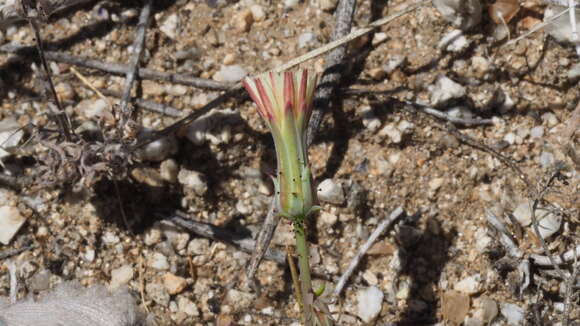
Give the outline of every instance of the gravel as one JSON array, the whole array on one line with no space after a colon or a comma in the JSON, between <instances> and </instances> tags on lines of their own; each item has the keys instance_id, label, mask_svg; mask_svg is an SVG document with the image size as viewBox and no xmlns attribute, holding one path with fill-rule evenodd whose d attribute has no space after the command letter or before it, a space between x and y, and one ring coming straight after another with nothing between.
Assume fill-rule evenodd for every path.
<instances>
[{"instance_id":1,"label":"gravel","mask_svg":"<svg viewBox=\"0 0 580 326\"><path fill-rule=\"evenodd\" d=\"M324 180L318 185L317 190L318 199L322 201L327 202L333 204L340 205L344 203L345 199L345 195L342 186L331 179Z\"/></svg>"},{"instance_id":2,"label":"gravel","mask_svg":"<svg viewBox=\"0 0 580 326\"><path fill-rule=\"evenodd\" d=\"M358 305L357 306L357 314L365 323L369 323L373 321L379 314L381 310L384 294L376 287L372 286L358 291L357 294Z\"/></svg>"}]
</instances>

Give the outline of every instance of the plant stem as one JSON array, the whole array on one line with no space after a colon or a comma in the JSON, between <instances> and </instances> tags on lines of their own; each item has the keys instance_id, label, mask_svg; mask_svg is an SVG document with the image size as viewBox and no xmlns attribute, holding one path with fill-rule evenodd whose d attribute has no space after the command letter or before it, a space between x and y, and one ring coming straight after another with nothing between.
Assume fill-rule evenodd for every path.
<instances>
[{"instance_id":1,"label":"plant stem","mask_svg":"<svg viewBox=\"0 0 580 326\"><path fill-rule=\"evenodd\" d=\"M303 322L304 326L312 326L314 321L313 310L313 300L311 276L309 262L309 252L303 219L296 219L293 223L296 240L296 248L298 255L300 275L301 295L303 318Z\"/></svg>"}]
</instances>

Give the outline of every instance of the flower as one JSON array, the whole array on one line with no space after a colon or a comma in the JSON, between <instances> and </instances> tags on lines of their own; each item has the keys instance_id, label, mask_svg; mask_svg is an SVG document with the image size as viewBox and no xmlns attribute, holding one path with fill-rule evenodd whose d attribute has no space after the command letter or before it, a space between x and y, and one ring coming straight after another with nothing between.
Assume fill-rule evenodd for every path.
<instances>
[{"instance_id":1,"label":"flower","mask_svg":"<svg viewBox=\"0 0 580 326\"><path fill-rule=\"evenodd\" d=\"M292 72L269 72L253 78L245 78L242 83L257 106L258 111L268 126L274 139L277 158L277 178L275 179L277 206L280 214L293 220L302 220L307 217L318 208L315 204L316 199L312 186L312 179L308 161L306 138L306 130L311 116L314 93L318 79L318 75L309 70L300 70Z\"/></svg>"}]
</instances>

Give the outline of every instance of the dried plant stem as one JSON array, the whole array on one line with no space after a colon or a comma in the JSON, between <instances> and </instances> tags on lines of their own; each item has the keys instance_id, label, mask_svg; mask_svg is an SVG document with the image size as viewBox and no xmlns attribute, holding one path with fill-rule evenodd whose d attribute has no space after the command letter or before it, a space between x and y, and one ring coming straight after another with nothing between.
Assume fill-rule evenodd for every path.
<instances>
[{"instance_id":1,"label":"dried plant stem","mask_svg":"<svg viewBox=\"0 0 580 326\"><path fill-rule=\"evenodd\" d=\"M274 234L276 228L279 222L280 218L275 212L275 199L273 199L270 206L267 216L262 225L262 227L256 240L256 246L251 258L250 262L246 271L246 279L249 287L259 290L254 282L255 274L259 265L263 258L266 251L269 246Z\"/></svg>"},{"instance_id":2,"label":"dried plant stem","mask_svg":"<svg viewBox=\"0 0 580 326\"><path fill-rule=\"evenodd\" d=\"M340 278L332 294L332 300L336 301L340 295L346 283L353 273L366 253L372 246L379 236L401 216L403 215L403 211L402 207L398 207L386 218L380 223L360 249L352 260L347 268Z\"/></svg>"},{"instance_id":3,"label":"dried plant stem","mask_svg":"<svg viewBox=\"0 0 580 326\"><path fill-rule=\"evenodd\" d=\"M566 9L561 12L552 16L546 21L542 23L536 25L526 33L512 40L505 43L502 47L508 46L514 44L523 39L528 37L530 35L544 28L553 22L558 18L566 13L570 9Z\"/></svg>"},{"instance_id":4,"label":"dried plant stem","mask_svg":"<svg viewBox=\"0 0 580 326\"><path fill-rule=\"evenodd\" d=\"M133 53L131 57L129 65L130 69L127 71L123 93L120 104L121 120L120 128L123 129L129 120L134 119L134 109L129 104L130 102L133 85L138 75L139 65L144 48L147 27L149 24L150 16L152 8L152 0L145 0L145 3L141 11L137 27L137 31L133 46Z\"/></svg>"},{"instance_id":5,"label":"dried plant stem","mask_svg":"<svg viewBox=\"0 0 580 326\"><path fill-rule=\"evenodd\" d=\"M305 229L303 220L293 221L294 233L296 240L296 250L298 257L300 276L300 289L301 295L299 299L301 301L303 316L303 322L304 326L310 326L314 325L313 294L309 258L309 252Z\"/></svg>"},{"instance_id":6,"label":"dried plant stem","mask_svg":"<svg viewBox=\"0 0 580 326\"><path fill-rule=\"evenodd\" d=\"M56 91L54 84L52 80L52 75L46 59L45 54L43 48L41 35L39 26L35 19L36 18L30 18L29 21L31 28L35 35L36 41L36 45L41 64L43 68L46 75L46 82L48 83L48 87L55 102L58 111L55 118L56 122L66 141L72 141L72 133L70 123L65 111L61 104ZM23 6L23 10L25 10L24 5Z\"/></svg>"}]
</instances>

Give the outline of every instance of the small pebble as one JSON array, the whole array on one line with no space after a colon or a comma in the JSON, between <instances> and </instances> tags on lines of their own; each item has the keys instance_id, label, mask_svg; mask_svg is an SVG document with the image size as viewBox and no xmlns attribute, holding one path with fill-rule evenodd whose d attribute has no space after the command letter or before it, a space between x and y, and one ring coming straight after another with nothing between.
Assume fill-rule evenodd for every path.
<instances>
[{"instance_id":1,"label":"small pebble","mask_svg":"<svg viewBox=\"0 0 580 326\"><path fill-rule=\"evenodd\" d=\"M357 315L366 323L370 323L377 318L381 310L383 300L384 296L383 292L376 287L372 286L364 289L360 289L357 293L358 304L357 307Z\"/></svg>"},{"instance_id":2,"label":"small pebble","mask_svg":"<svg viewBox=\"0 0 580 326\"><path fill-rule=\"evenodd\" d=\"M145 161L155 162L159 162L165 160L170 156L176 154L178 151L178 144L177 140L173 134L165 136L154 141L149 143L141 148L138 153L139 157L140 158ZM149 129L145 129L139 134L138 138L144 139L153 133L153 131Z\"/></svg>"},{"instance_id":3,"label":"small pebble","mask_svg":"<svg viewBox=\"0 0 580 326\"><path fill-rule=\"evenodd\" d=\"M178 310L181 312L184 312L186 315L196 317L200 315L199 309L198 308L194 302L193 302L188 298L181 296L177 299Z\"/></svg>"},{"instance_id":4,"label":"small pebble","mask_svg":"<svg viewBox=\"0 0 580 326\"><path fill-rule=\"evenodd\" d=\"M327 202L332 204L341 205L345 199L345 195L342 186L331 179L327 179L318 184L317 190L318 198L322 201Z\"/></svg>"},{"instance_id":5,"label":"small pebble","mask_svg":"<svg viewBox=\"0 0 580 326\"><path fill-rule=\"evenodd\" d=\"M28 282L28 286L31 291L41 292L42 291L48 290L50 287L50 281L51 275L50 271L43 269L36 273L30 278Z\"/></svg>"},{"instance_id":6,"label":"small pebble","mask_svg":"<svg viewBox=\"0 0 580 326\"><path fill-rule=\"evenodd\" d=\"M321 10L328 12L332 12L336 8L338 1L339 0L318 0L318 5Z\"/></svg>"},{"instance_id":7,"label":"small pebble","mask_svg":"<svg viewBox=\"0 0 580 326\"><path fill-rule=\"evenodd\" d=\"M253 18L254 21L259 22L264 21L266 17L266 13L263 7L259 5L255 4L253 5L251 5L250 8Z\"/></svg>"},{"instance_id":8,"label":"small pebble","mask_svg":"<svg viewBox=\"0 0 580 326\"><path fill-rule=\"evenodd\" d=\"M249 31L254 21L254 18L251 10L249 9L243 9L243 10L236 14L233 19L233 23L237 31L240 32L244 33Z\"/></svg>"},{"instance_id":9,"label":"small pebble","mask_svg":"<svg viewBox=\"0 0 580 326\"><path fill-rule=\"evenodd\" d=\"M7 157L13 154L11 152L17 148L24 135L24 132L21 127L17 120L13 117L9 117L3 119L0 123L0 159ZM1 90L1 83L0 88Z\"/></svg>"},{"instance_id":10,"label":"small pebble","mask_svg":"<svg viewBox=\"0 0 580 326\"><path fill-rule=\"evenodd\" d=\"M177 182L177 178L179 170L179 167L176 161L172 159L168 159L163 161L160 165L160 174L162 178L163 179L168 182L173 183Z\"/></svg>"},{"instance_id":11,"label":"small pebble","mask_svg":"<svg viewBox=\"0 0 580 326\"><path fill-rule=\"evenodd\" d=\"M570 82L573 82L579 79L580 77L580 62L578 63L577 63L570 68L567 73L567 77Z\"/></svg>"},{"instance_id":12,"label":"small pebble","mask_svg":"<svg viewBox=\"0 0 580 326\"><path fill-rule=\"evenodd\" d=\"M12 239L25 222L26 220L20 213L17 207L11 206L0 206L0 242L5 245L8 245Z\"/></svg>"},{"instance_id":13,"label":"small pebble","mask_svg":"<svg viewBox=\"0 0 580 326\"><path fill-rule=\"evenodd\" d=\"M406 60L406 57L401 55L392 55L387 59L387 63L382 66L383 70L388 74L390 74L396 69L402 67Z\"/></svg>"},{"instance_id":14,"label":"small pebble","mask_svg":"<svg viewBox=\"0 0 580 326\"><path fill-rule=\"evenodd\" d=\"M438 45L438 48L446 50L450 52L461 52L467 48L470 43L464 35L462 31L458 29L449 32L444 35L441 39Z\"/></svg>"},{"instance_id":15,"label":"small pebble","mask_svg":"<svg viewBox=\"0 0 580 326\"><path fill-rule=\"evenodd\" d=\"M175 275L171 273L166 273L163 277L163 283L167 291L170 295L173 295L181 293L185 288L187 285L187 280L184 278Z\"/></svg>"},{"instance_id":16,"label":"small pebble","mask_svg":"<svg viewBox=\"0 0 580 326\"><path fill-rule=\"evenodd\" d=\"M284 0L283 2L284 6L286 9L290 9L296 7L298 5L299 1L300 0Z\"/></svg>"},{"instance_id":17,"label":"small pebble","mask_svg":"<svg viewBox=\"0 0 580 326\"><path fill-rule=\"evenodd\" d=\"M202 173L195 171L185 169L181 169L178 174L178 180L180 184L187 188L192 190L199 196L203 196L207 192L208 188L207 182L205 177Z\"/></svg>"},{"instance_id":18,"label":"small pebble","mask_svg":"<svg viewBox=\"0 0 580 326\"><path fill-rule=\"evenodd\" d=\"M145 288L148 295L155 302L163 307L167 307L169 305L170 297L169 293L168 293L163 285L158 283L151 283L147 282Z\"/></svg>"},{"instance_id":19,"label":"small pebble","mask_svg":"<svg viewBox=\"0 0 580 326\"><path fill-rule=\"evenodd\" d=\"M257 297L253 294L244 292L234 289L230 289L226 295L225 301L230 304L235 306L236 311L242 311L252 306Z\"/></svg>"},{"instance_id":20,"label":"small pebble","mask_svg":"<svg viewBox=\"0 0 580 326\"><path fill-rule=\"evenodd\" d=\"M467 30L477 25L481 21L482 15L482 9L480 0L433 0L433 4L441 14L445 20L452 24L455 27L463 30Z\"/></svg>"},{"instance_id":21,"label":"small pebble","mask_svg":"<svg viewBox=\"0 0 580 326\"><path fill-rule=\"evenodd\" d=\"M133 267L129 264L120 267L111 271L111 280L109 286L111 290L118 288L122 285L126 285L129 281L133 279L134 273Z\"/></svg>"},{"instance_id":22,"label":"small pebble","mask_svg":"<svg viewBox=\"0 0 580 326\"><path fill-rule=\"evenodd\" d=\"M308 32L301 34L298 38L298 47L300 48L304 48L309 47L315 44L316 38L314 34L310 32Z\"/></svg>"},{"instance_id":23,"label":"small pebble","mask_svg":"<svg viewBox=\"0 0 580 326\"><path fill-rule=\"evenodd\" d=\"M496 318L499 313L498 305L494 300L486 296L481 296L481 297L474 299L474 304L475 310L473 313L473 317L479 320L485 325L489 324Z\"/></svg>"},{"instance_id":24,"label":"small pebble","mask_svg":"<svg viewBox=\"0 0 580 326\"><path fill-rule=\"evenodd\" d=\"M544 209L537 209L536 214L538 221L538 226L539 232L542 238L546 239L556 233L560 228L562 220L561 216L551 211Z\"/></svg>"},{"instance_id":25,"label":"small pebble","mask_svg":"<svg viewBox=\"0 0 580 326\"><path fill-rule=\"evenodd\" d=\"M555 162L555 158L553 154L550 152L544 151L540 154L539 158L540 164L543 167L541 168L547 169L553 166Z\"/></svg>"},{"instance_id":26,"label":"small pebble","mask_svg":"<svg viewBox=\"0 0 580 326\"><path fill-rule=\"evenodd\" d=\"M402 140L402 136L403 136L401 132L397 127L392 124L387 124L378 132L378 136L382 138L388 138L391 143L397 144L401 142Z\"/></svg>"},{"instance_id":27,"label":"small pebble","mask_svg":"<svg viewBox=\"0 0 580 326\"><path fill-rule=\"evenodd\" d=\"M163 33L168 37L172 39L176 39L178 32L177 30L180 23L180 20L178 15L177 14L173 14L171 15L165 19L159 28L161 31Z\"/></svg>"},{"instance_id":28,"label":"small pebble","mask_svg":"<svg viewBox=\"0 0 580 326\"><path fill-rule=\"evenodd\" d=\"M213 79L217 81L226 82L238 82L247 76L248 72L242 67L238 65L222 65L219 71L214 74Z\"/></svg>"},{"instance_id":29,"label":"small pebble","mask_svg":"<svg viewBox=\"0 0 580 326\"><path fill-rule=\"evenodd\" d=\"M166 256L161 253L157 252L154 253L148 257L147 263L149 267L159 270L169 270L170 267L169 262Z\"/></svg>"},{"instance_id":30,"label":"small pebble","mask_svg":"<svg viewBox=\"0 0 580 326\"><path fill-rule=\"evenodd\" d=\"M481 277L479 274L475 274L465 278L455 284L454 288L455 290L466 294L471 295L475 294L479 292L481 288Z\"/></svg>"},{"instance_id":31,"label":"small pebble","mask_svg":"<svg viewBox=\"0 0 580 326\"><path fill-rule=\"evenodd\" d=\"M439 106L444 104L451 100L456 99L462 98L466 95L466 91L463 86L448 78L444 76L441 76L434 85L429 86L429 90L431 94L431 104L434 106Z\"/></svg>"},{"instance_id":32,"label":"small pebble","mask_svg":"<svg viewBox=\"0 0 580 326\"><path fill-rule=\"evenodd\" d=\"M513 211L513 215L520 224L525 227L529 226L532 222L531 215L531 209L530 204L526 201L519 203L515 210Z\"/></svg>"},{"instance_id":33,"label":"small pebble","mask_svg":"<svg viewBox=\"0 0 580 326\"><path fill-rule=\"evenodd\" d=\"M109 245L111 246L116 244L120 242L120 238L115 234L113 232L107 231L109 232L105 232L101 239L102 239L102 241L105 245Z\"/></svg>"},{"instance_id":34,"label":"small pebble","mask_svg":"<svg viewBox=\"0 0 580 326\"><path fill-rule=\"evenodd\" d=\"M515 304L505 303L501 303L500 306L501 315L506 319L509 325L518 326L523 325L524 315L524 310L519 306Z\"/></svg>"},{"instance_id":35,"label":"small pebble","mask_svg":"<svg viewBox=\"0 0 580 326\"><path fill-rule=\"evenodd\" d=\"M530 136L532 139L539 138L543 137L544 133L544 128L541 126L535 126L537 127L533 127L530 132Z\"/></svg>"},{"instance_id":36,"label":"small pebble","mask_svg":"<svg viewBox=\"0 0 580 326\"><path fill-rule=\"evenodd\" d=\"M362 120L363 124L369 131L374 132L381 126L381 121L376 116L371 106L367 105L365 105L360 108L360 115L362 116Z\"/></svg>"}]
</instances>

